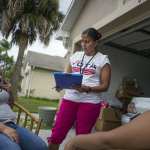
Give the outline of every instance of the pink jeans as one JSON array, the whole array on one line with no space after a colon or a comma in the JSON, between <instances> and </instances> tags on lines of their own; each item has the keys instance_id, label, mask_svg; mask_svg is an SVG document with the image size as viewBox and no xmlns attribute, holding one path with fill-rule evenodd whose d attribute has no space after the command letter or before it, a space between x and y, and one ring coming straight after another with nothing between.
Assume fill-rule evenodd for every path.
<instances>
[{"instance_id":1,"label":"pink jeans","mask_svg":"<svg viewBox=\"0 0 150 150\"><path fill-rule=\"evenodd\" d=\"M48 138L48 142L51 143L56 144L60 144L65 138L67 134L70 129L74 124L75 122L75 126L76 134L87 134L91 132L92 128L94 125L98 116L99 116L101 104L84 103L80 103L74 102L64 99L62 99L61 105L57 115L55 123L53 129L52 127L52 132L51 137Z\"/></svg>"}]
</instances>

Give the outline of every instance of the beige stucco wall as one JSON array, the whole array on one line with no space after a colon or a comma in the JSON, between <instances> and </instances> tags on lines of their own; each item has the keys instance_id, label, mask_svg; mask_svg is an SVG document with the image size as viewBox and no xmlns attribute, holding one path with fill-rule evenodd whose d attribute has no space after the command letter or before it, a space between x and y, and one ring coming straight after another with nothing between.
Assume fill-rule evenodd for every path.
<instances>
[{"instance_id":1,"label":"beige stucco wall","mask_svg":"<svg viewBox=\"0 0 150 150\"><path fill-rule=\"evenodd\" d=\"M77 34L78 35L84 30L89 27L94 25L96 23L103 18L107 16L111 13L117 9L118 1L118 0L89 0L86 4L79 17L75 24L71 33L72 39L76 38Z\"/></svg>"},{"instance_id":2,"label":"beige stucco wall","mask_svg":"<svg viewBox=\"0 0 150 150\"><path fill-rule=\"evenodd\" d=\"M47 70L39 69L32 69L30 73L30 77L28 76L24 79L24 83L26 83L26 88L25 90L25 85L22 84L22 91L26 91L28 88L30 91L30 96L37 97L52 99L60 99L61 96L62 98L63 92L58 93L54 88L55 86L55 82L53 77L53 73ZM28 81L25 81L26 80Z\"/></svg>"},{"instance_id":3,"label":"beige stucco wall","mask_svg":"<svg viewBox=\"0 0 150 150\"><path fill-rule=\"evenodd\" d=\"M29 89L30 76L31 72L31 65L30 67L27 63L25 68L24 66L22 69L22 74L23 78L21 84L21 92L19 94L24 96L28 95L27 90L28 89Z\"/></svg>"},{"instance_id":4,"label":"beige stucco wall","mask_svg":"<svg viewBox=\"0 0 150 150\"><path fill-rule=\"evenodd\" d=\"M146 0L141 0L140 2L137 0L92 0L88 0L86 4L80 15L76 21L76 23L73 27L71 31L71 35L70 38L71 38L73 43L74 43L80 39L80 35L82 31L91 26L101 30L103 37L105 37L112 34L113 33L118 31L122 28L131 24L137 22L147 16L150 12L148 8L149 6L150 5L146 4L150 2ZM121 16L121 20L116 21L116 24L114 24L114 20L120 18ZM135 9L138 5L141 5L141 7L136 10L136 9ZM131 13L128 17L127 12L131 11ZM135 11L132 12L131 10L135 10ZM144 6L144 7L142 6L143 4ZM113 21L113 24L110 23L112 23Z\"/></svg>"}]
</instances>

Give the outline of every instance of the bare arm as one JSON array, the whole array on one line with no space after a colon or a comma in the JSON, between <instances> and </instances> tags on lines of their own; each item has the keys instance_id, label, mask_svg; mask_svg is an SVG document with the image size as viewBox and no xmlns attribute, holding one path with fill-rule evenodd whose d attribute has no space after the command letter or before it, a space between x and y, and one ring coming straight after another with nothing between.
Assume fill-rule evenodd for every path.
<instances>
[{"instance_id":1,"label":"bare arm","mask_svg":"<svg viewBox=\"0 0 150 150\"><path fill-rule=\"evenodd\" d=\"M109 64L106 64L102 69L100 73L100 82L101 82L99 86L97 86L91 87L92 92L99 92L106 91L108 88L110 83L111 75L111 68Z\"/></svg>"},{"instance_id":2,"label":"bare arm","mask_svg":"<svg viewBox=\"0 0 150 150\"><path fill-rule=\"evenodd\" d=\"M150 111L148 112L147 112L138 117L131 122L118 128L114 129L110 131L93 133L94 134L82 135L77 136L67 143L66 146L65 150L101 150L120 149L125 149L144 150L149 150L150 148L150 144L149 140L150 138L150 131L149 129L150 125Z\"/></svg>"},{"instance_id":3,"label":"bare arm","mask_svg":"<svg viewBox=\"0 0 150 150\"><path fill-rule=\"evenodd\" d=\"M83 135L79 135L74 138L68 142L65 146L65 150L110 150L109 144L108 146L107 143L107 136L105 132L103 132L97 133L99 132L91 134Z\"/></svg>"},{"instance_id":4,"label":"bare arm","mask_svg":"<svg viewBox=\"0 0 150 150\"><path fill-rule=\"evenodd\" d=\"M5 130L5 125L2 123L0 123L0 132L3 132L4 128Z\"/></svg>"},{"instance_id":5,"label":"bare arm","mask_svg":"<svg viewBox=\"0 0 150 150\"><path fill-rule=\"evenodd\" d=\"M6 135L13 141L17 143L19 142L19 138L17 133L15 129L8 127L2 123L0 123L0 133L2 133Z\"/></svg>"},{"instance_id":6,"label":"bare arm","mask_svg":"<svg viewBox=\"0 0 150 150\"><path fill-rule=\"evenodd\" d=\"M115 129L109 132L109 144L110 144L112 148L116 149L120 148L127 149L136 149L141 150L150 149L150 141L149 143L150 135L150 129L149 131L150 123L150 111L148 111L139 116L129 123L125 125Z\"/></svg>"}]
</instances>

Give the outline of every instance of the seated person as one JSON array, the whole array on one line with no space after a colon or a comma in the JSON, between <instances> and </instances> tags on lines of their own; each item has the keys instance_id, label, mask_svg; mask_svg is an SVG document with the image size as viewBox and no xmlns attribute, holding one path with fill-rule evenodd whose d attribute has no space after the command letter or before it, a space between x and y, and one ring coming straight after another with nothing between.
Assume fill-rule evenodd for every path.
<instances>
[{"instance_id":1,"label":"seated person","mask_svg":"<svg viewBox=\"0 0 150 150\"><path fill-rule=\"evenodd\" d=\"M147 111L133 120L129 123L114 129L110 131L100 132L95 133L86 135L79 135L69 141L65 146L65 150L110 150L114 149L125 150L150 150L150 141L149 143L150 135L150 129L149 131L150 123L150 111Z\"/></svg>"},{"instance_id":2,"label":"seated person","mask_svg":"<svg viewBox=\"0 0 150 150\"><path fill-rule=\"evenodd\" d=\"M120 103L121 101L123 105L123 113L127 113L127 109L128 105L131 101L132 97L138 97L143 95L143 93L136 79L131 77L124 77L120 86L116 93L116 99L117 97L119 101L120 99Z\"/></svg>"},{"instance_id":3,"label":"seated person","mask_svg":"<svg viewBox=\"0 0 150 150\"><path fill-rule=\"evenodd\" d=\"M14 112L12 110L9 104L10 94L10 84L2 79L2 75L0 74L0 114L0 150L46 150L48 149L46 145L42 139L36 135L31 132L27 129L21 127L16 124L15 123L16 116Z\"/></svg>"}]
</instances>

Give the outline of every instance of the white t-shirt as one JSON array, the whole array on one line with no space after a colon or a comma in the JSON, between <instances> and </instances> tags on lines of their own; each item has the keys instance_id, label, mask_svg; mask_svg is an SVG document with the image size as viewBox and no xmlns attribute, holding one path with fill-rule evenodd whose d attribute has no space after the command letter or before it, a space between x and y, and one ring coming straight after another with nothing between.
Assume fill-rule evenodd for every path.
<instances>
[{"instance_id":1,"label":"white t-shirt","mask_svg":"<svg viewBox=\"0 0 150 150\"><path fill-rule=\"evenodd\" d=\"M77 52L70 57L70 63L72 67L72 73L80 73L80 69L81 63L83 64L81 70L84 68L82 84L88 86L95 87L93 86L98 86L100 83L101 82L99 78L100 74L100 71L106 63L110 64L109 60L107 55L103 55L103 54L99 52L98 51L94 57L92 56L88 56L86 55L84 56L84 52L83 51L81 52ZM90 93L82 92L84 93L79 92L76 90L69 89L65 91L65 93L64 98L68 100L76 102L91 103L95 103L95 104L100 102L101 100L102 102L101 93L89 92ZM84 66L88 63L87 67ZM89 62L90 58L92 60ZM83 60L83 55L84 57L84 59Z\"/></svg>"}]
</instances>

